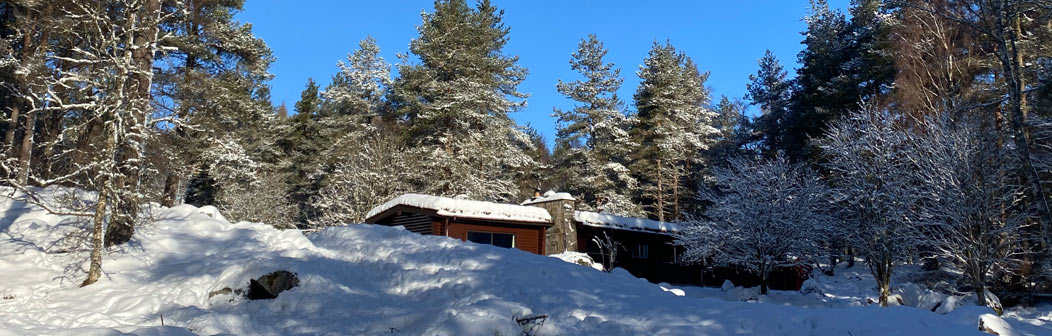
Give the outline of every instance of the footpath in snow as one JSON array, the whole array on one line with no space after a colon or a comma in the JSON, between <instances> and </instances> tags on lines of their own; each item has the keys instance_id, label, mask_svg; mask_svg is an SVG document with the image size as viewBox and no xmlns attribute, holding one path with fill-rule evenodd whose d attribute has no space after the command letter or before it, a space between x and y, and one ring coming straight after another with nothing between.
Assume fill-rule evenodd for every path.
<instances>
[{"instance_id":1,"label":"footpath in snow","mask_svg":"<svg viewBox=\"0 0 1052 336\"><path fill-rule=\"evenodd\" d=\"M85 224L71 218L51 215L20 202L0 201L0 226L0 334L108 335L121 333L148 335L219 334L256 335L326 334L339 335L523 335L525 330L515 319L533 315L548 315L542 323L525 326L537 335L976 335L979 316L989 312L985 307L973 307L942 314L911 307L853 307L838 304L794 306L787 302L747 302L729 298L719 289L661 287L636 278L621 270L605 273L589 267L515 250L462 242L448 238L414 234L398 228L367 225L331 228L305 236L296 230L281 231L260 223L228 223L214 208L183 205L168 209L155 206L150 212L155 221L138 229L131 243L106 252L103 277L95 285L77 288L85 273L87 253L74 243L83 237ZM279 270L297 273L300 285L270 300L249 300L223 289L244 289L251 279ZM1052 335L1052 313L1047 309L1005 319L1004 329L1020 335Z\"/></svg>"}]
</instances>

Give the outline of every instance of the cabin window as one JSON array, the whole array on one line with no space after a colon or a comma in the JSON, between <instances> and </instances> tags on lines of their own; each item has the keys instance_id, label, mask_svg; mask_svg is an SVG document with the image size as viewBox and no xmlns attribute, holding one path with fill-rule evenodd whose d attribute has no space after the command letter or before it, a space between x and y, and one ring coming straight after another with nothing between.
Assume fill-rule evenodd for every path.
<instances>
[{"instance_id":1,"label":"cabin window","mask_svg":"<svg viewBox=\"0 0 1052 336\"><path fill-rule=\"evenodd\" d=\"M515 235L506 233L479 232L473 231L469 231L467 234L467 240L475 243L486 244L507 248L515 247Z\"/></svg>"},{"instance_id":2,"label":"cabin window","mask_svg":"<svg viewBox=\"0 0 1052 336\"><path fill-rule=\"evenodd\" d=\"M679 259L680 248L676 246L670 246L671 253L670 253L668 258L667 258L666 262L674 264L678 263Z\"/></svg>"},{"instance_id":3,"label":"cabin window","mask_svg":"<svg viewBox=\"0 0 1052 336\"><path fill-rule=\"evenodd\" d=\"M632 250L632 257L634 258L641 259L645 259L649 258L649 246L646 244L637 244L635 249Z\"/></svg>"}]
</instances>

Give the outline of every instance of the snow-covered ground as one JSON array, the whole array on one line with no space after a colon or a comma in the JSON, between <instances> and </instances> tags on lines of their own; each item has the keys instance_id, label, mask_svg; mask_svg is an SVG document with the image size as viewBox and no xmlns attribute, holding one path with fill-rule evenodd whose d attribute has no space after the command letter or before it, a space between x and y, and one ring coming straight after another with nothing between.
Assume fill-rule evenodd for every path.
<instances>
[{"instance_id":1,"label":"snow-covered ground","mask_svg":"<svg viewBox=\"0 0 1052 336\"><path fill-rule=\"evenodd\" d=\"M98 283L84 288L76 287L84 276L86 253L74 243L83 237L82 222L48 214L19 202L0 201L0 334L53 334L104 335L126 333L152 335L208 334L271 335L306 334L377 335L524 335L515 318L543 313L548 318L533 332L537 335L961 335L978 334L978 317L989 312L987 308L969 307L942 314L907 306L881 308L852 302L864 301L868 286L863 273L851 281L850 270L841 270L837 277L817 280L812 293L778 292L754 302L741 301L749 290L658 286L636 278L619 269L607 274L593 268L514 250L462 242L450 238L418 235L397 228L363 225L327 229L305 236L296 230L280 231L259 223L230 223L212 209L184 205L168 209L155 206L149 213L155 221L139 229L130 244L107 252L104 262L105 273ZM245 289L250 279L278 270L296 272L300 285L271 300L248 300L233 294L214 294L224 288ZM1019 335L1052 335L1052 308L1012 309L1006 315L1006 326Z\"/></svg>"}]
</instances>

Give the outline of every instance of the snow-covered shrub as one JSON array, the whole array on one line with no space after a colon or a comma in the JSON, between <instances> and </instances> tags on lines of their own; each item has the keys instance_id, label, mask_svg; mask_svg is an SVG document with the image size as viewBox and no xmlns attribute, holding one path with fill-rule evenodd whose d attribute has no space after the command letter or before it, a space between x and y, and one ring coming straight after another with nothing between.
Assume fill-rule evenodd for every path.
<instances>
[{"instance_id":1,"label":"snow-covered shrub","mask_svg":"<svg viewBox=\"0 0 1052 336\"><path fill-rule=\"evenodd\" d=\"M363 223L369 210L381 203L405 193L416 191L414 182L420 173L417 167L415 156L393 138L380 136L373 132L363 131L350 134L337 141L332 153L338 153L342 158L336 165L332 172L327 175L318 196L313 201L319 212L318 218L310 223L312 227L319 227Z\"/></svg>"},{"instance_id":2,"label":"snow-covered shrub","mask_svg":"<svg viewBox=\"0 0 1052 336\"><path fill-rule=\"evenodd\" d=\"M920 242L916 230L916 209L921 200L922 191L914 172L916 168L906 154L910 145L908 136L901 116L887 110L866 106L831 124L822 145L828 156L825 166L832 174L833 191L841 207L838 215L843 220L838 235L847 241L849 245L866 258L870 269L877 281L881 305L886 307L890 289L890 284L893 265L915 248Z\"/></svg>"},{"instance_id":3,"label":"snow-covered shrub","mask_svg":"<svg viewBox=\"0 0 1052 336\"><path fill-rule=\"evenodd\" d=\"M684 260L699 261L711 256L718 262L740 266L758 276L761 282L761 294L767 294L767 277L776 267L803 263L820 252L817 242L823 237L822 233L832 220L826 213L827 191L815 172L803 166L789 163L783 157L768 161L732 160L728 167L716 168L717 190L702 193L702 199L713 203L702 218L686 222L684 230L677 234L677 243L686 247Z\"/></svg>"},{"instance_id":4,"label":"snow-covered shrub","mask_svg":"<svg viewBox=\"0 0 1052 336\"><path fill-rule=\"evenodd\" d=\"M288 202L284 190L284 184L277 175L263 170L260 164L247 154L244 148L229 136L214 143L212 147L202 154L202 159L209 169L207 175L214 180L215 190L214 201L218 209L233 221L244 221L263 222L279 228L293 228L296 214L295 207Z\"/></svg>"},{"instance_id":5,"label":"snow-covered shrub","mask_svg":"<svg viewBox=\"0 0 1052 336\"><path fill-rule=\"evenodd\" d=\"M923 213L920 218L923 244L961 269L975 291L978 303L999 310L997 299L987 300L991 295L987 289L990 277L996 272L1015 269L1026 250L1016 247L1034 245L1024 233L1024 215L1010 210L1020 207L1022 191L1012 180L1011 156L991 132L986 132L981 121L965 119L953 120L947 114L924 120L922 132L915 132L912 141L913 145L907 154L916 166L916 174L920 179L926 199L919 208Z\"/></svg>"}]
</instances>

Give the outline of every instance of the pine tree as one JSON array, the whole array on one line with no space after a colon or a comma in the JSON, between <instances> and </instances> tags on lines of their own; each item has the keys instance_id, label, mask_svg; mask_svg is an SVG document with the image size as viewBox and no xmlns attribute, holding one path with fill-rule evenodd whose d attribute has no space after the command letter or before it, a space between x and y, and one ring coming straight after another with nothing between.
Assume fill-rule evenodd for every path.
<instances>
[{"instance_id":1,"label":"pine tree","mask_svg":"<svg viewBox=\"0 0 1052 336\"><path fill-rule=\"evenodd\" d=\"M792 83L786 79L787 74L773 53L769 49L759 61L759 69L756 74L749 76L750 83L747 84L747 92L746 99L751 100L752 104L760 106L761 113L753 125L755 133L756 140L760 142L760 148L766 157L776 156L778 152L788 150L784 134L791 95L790 91Z\"/></svg>"},{"instance_id":2,"label":"pine tree","mask_svg":"<svg viewBox=\"0 0 1052 336\"><path fill-rule=\"evenodd\" d=\"M158 68L155 78L158 86L156 103L162 107L156 113L172 120L169 127L162 129L157 146L165 155L156 155L151 161L161 174L164 192L160 195L161 203L168 206L174 205L183 193L184 182L194 170L202 171L204 151L218 141L231 139L250 149L259 145L256 136L272 113L266 83L272 76L267 71L273 60L270 50L262 40L253 36L251 25L238 22L233 16L243 8L243 1L195 1L183 4L186 8L174 9L159 26L170 37L162 41L168 66Z\"/></svg>"},{"instance_id":3,"label":"pine tree","mask_svg":"<svg viewBox=\"0 0 1052 336\"><path fill-rule=\"evenodd\" d=\"M289 201L297 206L297 219L298 225L306 225L317 216L317 209L309 201L318 194L321 178L318 174L321 158L319 154L326 146L322 137L322 129L319 122L320 117L318 114L321 104L318 85L312 79L308 79L305 89L301 92L301 99L294 105L296 114L288 119L280 128L278 138L275 144L278 150L278 157L276 161L277 171L288 186L286 192Z\"/></svg>"},{"instance_id":4,"label":"pine tree","mask_svg":"<svg viewBox=\"0 0 1052 336\"><path fill-rule=\"evenodd\" d=\"M399 68L400 77L395 82L392 98L401 115L407 120L409 143L426 159L424 170L434 177L419 191L441 195L463 195L470 198L495 201L508 201L517 194L516 177L533 168L536 164L526 152L532 149L529 139L507 115L524 106L526 94L518 92L516 88L526 75L526 69L517 65L518 58L504 55L502 50L507 42L509 30L502 22L503 12L498 10L487 0L481 0L473 10L464 0L436 1L434 12L422 14L423 23L418 28L420 36L411 42L410 51L420 59L420 64L409 64L406 56Z\"/></svg>"},{"instance_id":5,"label":"pine tree","mask_svg":"<svg viewBox=\"0 0 1052 336\"><path fill-rule=\"evenodd\" d=\"M812 4L812 13L806 20L808 26L803 43L807 47L798 55L801 66L797 71L790 112L786 120L784 149L791 160L814 160L818 158L819 148L811 144L809 139L820 137L830 122L857 109L860 103L879 104L882 96L890 92L896 71L893 66L890 49L888 16L882 5L883 0L853 0L851 10L852 17L849 22L842 12L831 10L825 0L814 0Z\"/></svg>"},{"instance_id":6,"label":"pine tree","mask_svg":"<svg viewBox=\"0 0 1052 336\"><path fill-rule=\"evenodd\" d=\"M638 215L638 210L631 198L637 183L626 168L628 155L637 145L632 142L627 131L631 121L623 112L623 104L616 93L623 81L619 76L620 70L611 63L605 63L603 59L608 51L595 35L591 34L580 42L570 61L571 68L581 73L584 79L566 83L559 81L556 89L566 97L581 104L570 110L555 109L554 116L558 117L558 141L568 148L561 153L564 159L559 161L559 169L564 170L568 181L574 181L563 189L578 196L582 206L623 215Z\"/></svg>"},{"instance_id":7,"label":"pine tree","mask_svg":"<svg viewBox=\"0 0 1052 336\"><path fill-rule=\"evenodd\" d=\"M714 165L719 165L731 158L742 156L748 153L749 149L751 123L745 113L745 104L740 101L731 101L728 97L722 96L720 101L714 108L716 116L713 120L713 126L718 132L715 138L715 142L707 151L707 161Z\"/></svg>"},{"instance_id":8,"label":"pine tree","mask_svg":"<svg viewBox=\"0 0 1052 336\"><path fill-rule=\"evenodd\" d=\"M643 183L642 194L643 202L652 216L659 220L678 220L681 216L681 206L685 200L693 199L691 188L687 188L696 178L689 175L702 163L701 151L707 149L717 131L710 123L716 114L708 108L708 91L703 85L709 73L701 73L690 58L679 52L670 44L662 45L656 42L638 73L642 81L635 95L638 121L631 131L633 138L642 145L635 155L633 169Z\"/></svg>"},{"instance_id":9,"label":"pine tree","mask_svg":"<svg viewBox=\"0 0 1052 336\"><path fill-rule=\"evenodd\" d=\"M842 72L842 65L847 62L848 56L844 51L847 43L844 39L849 27L843 12L831 10L825 0L813 0L812 5L812 12L805 20L808 26L803 43L806 47L798 56L801 67L797 70L796 87L793 91L791 110L785 121L784 133L784 147L787 157L792 161L806 160L816 156L818 150L809 144L809 139L819 137L822 133L826 123L846 113L849 106L857 106L858 98L843 94L842 89L836 79Z\"/></svg>"},{"instance_id":10,"label":"pine tree","mask_svg":"<svg viewBox=\"0 0 1052 336\"><path fill-rule=\"evenodd\" d=\"M353 115L359 117L357 122L370 122L372 118L381 116L385 109L385 97L391 85L390 66L379 54L380 50L372 36L359 42L359 48L347 56L347 64L342 61L338 62L339 72L333 76L332 82L322 94L326 106L323 111L339 116Z\"/></svg>"}]
</instances>

